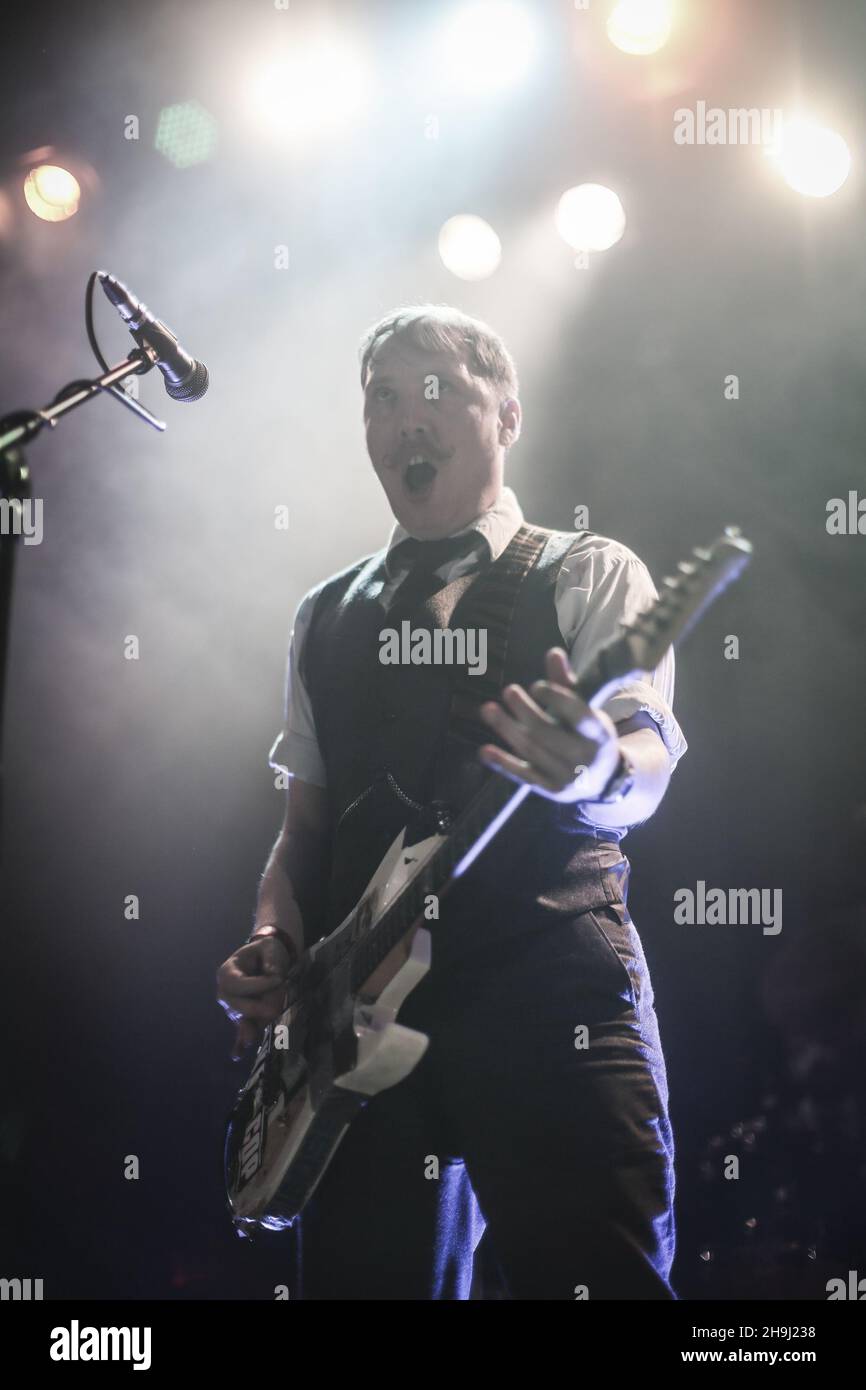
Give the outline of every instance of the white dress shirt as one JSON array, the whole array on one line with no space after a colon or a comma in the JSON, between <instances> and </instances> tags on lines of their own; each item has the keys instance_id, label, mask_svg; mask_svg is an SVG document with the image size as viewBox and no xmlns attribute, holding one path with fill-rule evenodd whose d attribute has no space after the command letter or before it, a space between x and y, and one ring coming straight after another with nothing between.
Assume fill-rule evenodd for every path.
<instances>
[{"instance_id":1,"label":"white dress shirt","mask_svg":"<svg viewBox=\"0 0 866 1390\"><path fill-rule=\"evenodd\" d=\"M645 564L624 544L592 532L582 538L560 567L554 597L559 630L573 667L579 674L599 649L617 633L620 623L632 621L658 593ZM287 663L284 728L268 754L270 766L318 786L326 786L325 767L317 741L310 698L299 673L299 657L312 614L314 596L309 592L297 607ZM643 710L655 720L674 769L688 746L672 710L676 664L670 648L656 669L645 678L625 684L602 706L616 724ZM478 550L486 543L493 561L502 553L525 518L513 490L506 486L495 505L456 535L473 529L479 533L478 548L443 565L438 572L448 583L475 567ZM378 599L386 611L407 570L388 562L395 546L410 534L396 523L388 541L385 565L387 578Z\"/></svg>"}]
</instances>

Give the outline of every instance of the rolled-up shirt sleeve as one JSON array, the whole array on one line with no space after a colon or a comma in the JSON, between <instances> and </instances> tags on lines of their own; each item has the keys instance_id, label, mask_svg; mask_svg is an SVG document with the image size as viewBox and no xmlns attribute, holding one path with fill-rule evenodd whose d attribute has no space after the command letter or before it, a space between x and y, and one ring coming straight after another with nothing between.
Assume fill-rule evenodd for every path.
<instances>
[{"instance_id":1,"label":"rolled-up shirt sleeve","mask_svg":"<svg viewBox=\"0 0 866 1390\"><path fill-rule=\"evenodd\" d=\"M573 667L578 673L590 663L600 648L618 633L621 623L631 623L659 594L645 565L626 545L594 534L579 543L565 559L555 588L558 623ZM602 706L616 724L646 710L657 726L674 768L689 746L673 712L675 662L673 650L669 648L657 667L644 677L626 683Z\"/></svg>"},{"instance_id":2,"label":"rolled-up shirt sleeve","mask_svg":"<svg viewBox=\"0 0 866 1390\"><path fill-rule=\"evenodd\" d=\"M301 653L318 591L311 591L303 599L297 609L290 638L285 682L283 726L268 754L268 762L271 768L299 778L305 782L324 787L327 783L325 766L318 743L310 698L299 669Z\"/></svg>"}]
</instances>

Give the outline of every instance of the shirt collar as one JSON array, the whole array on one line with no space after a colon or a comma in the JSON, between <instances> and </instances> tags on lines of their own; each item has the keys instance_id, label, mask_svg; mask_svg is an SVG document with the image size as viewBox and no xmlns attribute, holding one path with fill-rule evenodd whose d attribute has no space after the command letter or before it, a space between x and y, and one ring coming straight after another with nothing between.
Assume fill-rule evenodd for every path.
<instances>
[{"instance_id":1,"label":"shirt collar","mask_svg":"<svg viewBox=\"0 0 866 1390\"><path fill-rule=\"evenodd\" d=\"M521 507L515 494L510 487L505 486L494 504L466 526L450 534L460 535L470 531L477 531L487 544L492 562L497 560L514 536L524 519ZM387 544L385 560L386 573L392 577L389 559L395 546L411 534L398 523L394 524Z\"/></svg>"}]
</instances>

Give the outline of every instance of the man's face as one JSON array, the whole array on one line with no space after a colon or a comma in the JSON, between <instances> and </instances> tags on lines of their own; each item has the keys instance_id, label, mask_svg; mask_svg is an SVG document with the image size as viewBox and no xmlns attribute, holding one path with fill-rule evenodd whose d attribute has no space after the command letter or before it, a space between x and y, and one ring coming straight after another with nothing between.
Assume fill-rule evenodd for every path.
<instances>
[{"instance_id":1,"label":"man's face","mask_svg":"<svg viewBox=\"0 0 866 1390\"><path fill-rule=\"evenodd\" d=\"M364 397L364 419L368 452L396 519L418 539L438 539L464 527L495 502L501 490L505 449L519 437L520 405L514 399L501 405L493 384L472 374L464 357L421 349L397 334L379 348L370 365Z\"/></svg>"}]
</instances>

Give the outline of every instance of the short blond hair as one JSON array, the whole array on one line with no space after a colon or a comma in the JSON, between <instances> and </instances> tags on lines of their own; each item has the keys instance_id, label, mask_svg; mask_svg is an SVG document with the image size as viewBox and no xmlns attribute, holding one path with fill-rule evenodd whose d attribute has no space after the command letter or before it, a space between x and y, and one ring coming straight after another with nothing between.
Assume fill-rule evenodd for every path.
<instances>
[{"instance_id":1,"label":"short blond hair","mask_svg":"<svg viewBox=\"0 0 866 1390\"><path fill-rule=\"evenodd\" d=\"M501 337L486 323L470 316L450 305L428 303L401 307L391 311L367 330L362 337L359 350L362 389L366 387L371 362L379 347L394 335L405 334L415 346L428 351L445 351L458 355L466 353L468 366L474 375L489 380L503 400L518 395L519 386L515 364Z\"/></svg>"}]
</instances>

